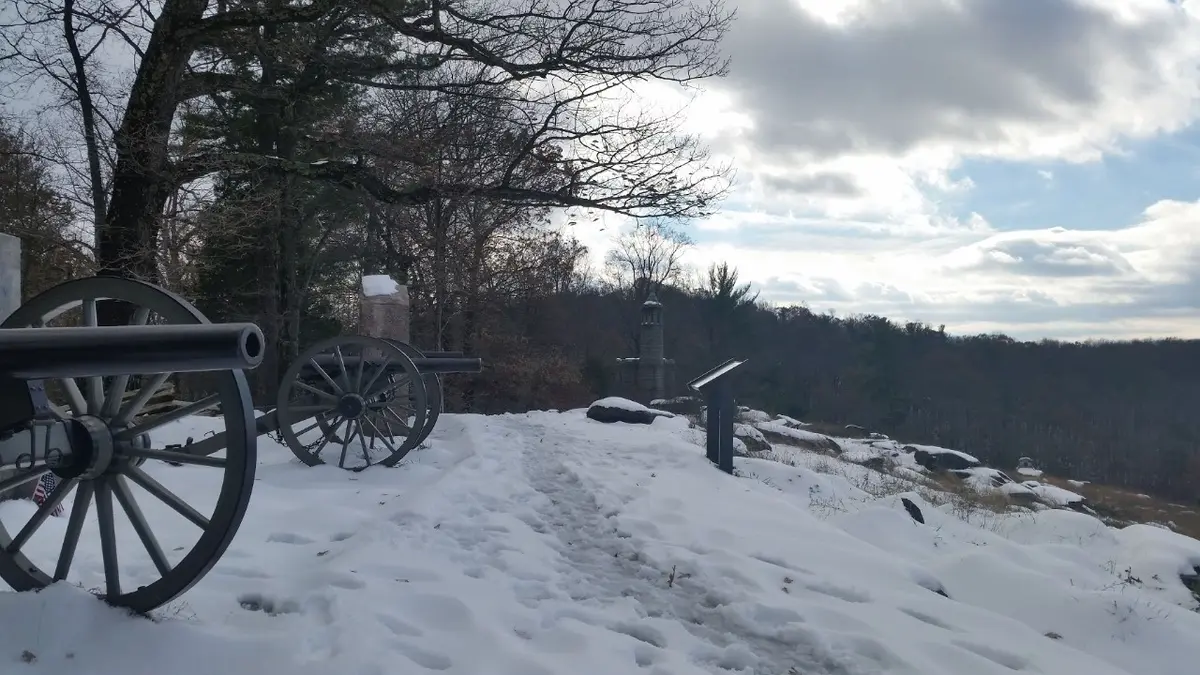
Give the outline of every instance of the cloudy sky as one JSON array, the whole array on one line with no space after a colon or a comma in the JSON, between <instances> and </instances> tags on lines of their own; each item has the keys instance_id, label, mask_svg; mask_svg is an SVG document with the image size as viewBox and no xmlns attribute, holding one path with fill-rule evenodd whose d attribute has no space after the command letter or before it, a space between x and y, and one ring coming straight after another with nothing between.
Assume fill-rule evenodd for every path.
<instances>
[{"instance_id":1,"label":"cloudy sky","mask_svg":"<svg viewBox=\"0 0 1200 675\"><path fill-rule=\"evenodd\" d=\"M692 110L691 122L719 154L735 157L738 175L734 193L718 216L692 226L695 265L727 259L760 288L765 299L844 314L866 312L945 325L951 332L1005 332L1021 338L1062 338L1163 336L1200 337L1200 129L1192 124L1200 111L1200 0L736 0L739 18L726 44L733 65L730 77L711 83Z\"/></svg>"}]
</instances>

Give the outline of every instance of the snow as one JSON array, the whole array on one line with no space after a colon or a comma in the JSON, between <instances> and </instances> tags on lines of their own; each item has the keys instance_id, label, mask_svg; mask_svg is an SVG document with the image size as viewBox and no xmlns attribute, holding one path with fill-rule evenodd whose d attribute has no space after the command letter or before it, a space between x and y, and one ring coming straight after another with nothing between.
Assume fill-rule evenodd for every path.
<instances>
[{"instance_id":1,"label":"snow","mask_svg":"<svg viewBox=\"0 0 1200 675\"><path fill-rule=\"evenodd\" d=\"M71 584L35 594L0 593L0 668L32 675L84 674L259 675L266 672L364 674L611 675L615 673L781 675L992 675L1016 671L1062 675L1191 675L1200 659L1200 613L1178 576L1200 563L1200 542L1150 525L1114 530L1089 515L1059 510L962 518L949 503L936 505L894 477L814 452L778 447L778 460L737 458L735 477L720 473L703 457L702 434L680 416L643 426L605 425L575 411L496 416L443 415L429 442L396 468L350 473L328 466L307 468L267 437L260 438L260 464L249 513L226 555L199 584L148 622L106 607ZM191 502L212 491L212 469L148 463L145 469ZM87 526L70 580L90 589L99 583L101 562L94 521ZM151 568L131 528L119 533L123 568L136 576ZM211 431L212 419L188 418L163 429L167 442ZM143 493L138 496L153 525L175 515ZM156 528L167 552L179 545L185 529ZM919 526L904 512L901 496L920 506L927 524ZM34 538L30 554L52 552L58 540ZM26 503L0 503L0 516L31 507ZM62 534L67 518L55 518L43 528Z\"/></svg>"},{"instance_id":2,"label":"snow","mask_svg":"<svg viewBox=\"0 0 1200 675\"><path fill-rule=\"evenodd\" d=\"M997 489L1007 493L1028 493L1032 491L1023 485L1016 483L1002 471L989 467L980 466L956 471L966 484L981 492Z\"/></svg>"},{"instance_id":3,"label":"snow","mask_svg":"<svg viewBox=\"0 0 1200 675\"><path fill-rule=\"evenodd\" d=\"M754 426L760 430L786 437L799 441L814 443L829 443L832 439L824 435L800 429L796 429L779 422L758 422Z\"/></svg>"},{"instance_id":4,"label":"snow","mask_svg":"<svg viewBox=\"0 0 1200 675\"><path fill-rule=\"evenodd\" d=\"M612 396L600 399L590 404L593 406L603 407L638 412L652 412L658 414L666 415L665 411L659 411L651 409L637 402L625 398Z\"/></svg>"},{"instance_id":5,"label":"snow","mask_svg":"<svg viewBox=\"0 0 1200 675\"><path fill-rule=\"evenodd\" d=\"M750 423L767 423L771 422L772 418L770 414L763 411L755 410L747 408L739 408L738 414L738 418Z\"/></svg>"},{"instance_id":6,"label":"snow","mask_svg":"<svg viewBox=\"0 0 1200 675\"><path fill-rule=\"evenodd\" d=\"M726 362L718 366L688 383L689 387L697 391L702 391L710 384L718 380L725 375L742 365L746 361L742 360L731 359Z\"/></svg>"},{"instance_id":7,"label":"snow","mask_svg":"<svg viewBox=\"0 0 1200 675\"><path fill-rule=\"evenodd\" d=\"M760 430L747 424L734 423L734 436L746 437L758 442L765 444L768 442Z\"/></svg>"},{"instance_id":8,"label":"snow","mask_svg":"<svg viewBox=\"0 0 1200 675\"><path fill-rule=\"evenodd\" d=\"M948 454L955 455L973 463L981 464L980 460L973 456L961 451L935 446L928 445L910 444L909 447L918 449L934 455L939 454Z\"/></svg>"},{"instance_id":9,"label":"snow","mask_svg":"<svg viewBox=\"0 0 1200 675\"><path fill-rule=\"evenodd\" d=\"M1038 469L1029 467L1020 467L1016 470L1019 475L1032 477L1036 478L1042 476L1044 472Z\"/></svg>"},{"instance_id":10,"label":"snow","mask_svg":"<svg viewBox=\"0 0 1200 675\"><path fill-rule=\"evenodd\" d=\"M651 400L650 404L653 406L659 406L677 404L687 403L699 400L695 397L689 396L679 396L665 399L660 398Z\"/></svg>"},{"instance_id":11,"label":"snow","mask_svg":"<svg viewBox=\"0 0 1200 675\"><path fill-rule=\"evenodd\" d=\"M1043 501L1052 505L1065 506L1073 503L1085 501L1083 496L1065 489L1052 485L1035 481L1026 481L1021 484L1032 491Z\"/></svg>"},{"instance_id":12,"label":"snow","mask_svg":"<svg viewBox=\"0 0 1200 675\"><path fill-rule=\"evenodd\" d=\"M400 289L398 284L389 275L365 275L362 280L362 289L364 296L369 297L391 295L397 293Z\"/></svg>"}]
</instances>

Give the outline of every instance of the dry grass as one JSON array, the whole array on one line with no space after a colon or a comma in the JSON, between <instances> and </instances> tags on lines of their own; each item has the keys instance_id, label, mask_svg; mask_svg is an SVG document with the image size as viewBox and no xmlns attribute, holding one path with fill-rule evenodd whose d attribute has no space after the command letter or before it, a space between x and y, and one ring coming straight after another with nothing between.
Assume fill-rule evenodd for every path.
<instances>
[{"instance_id":1,"label":"dry grass","mask_svg":"<svg viewBox=\"0 0 1200 675\"><path fill-rule=\"evenodd\" d=\"M918 494L928 503L936 507L949 506L949 513L959 519L990 531L997 531L1003 523L1003 518L1019 512L1028 512L1002 492L979 492L955 477L946 475L928 476L919 479L897 476L890 473L847 463L835 458L820 456L806 465L817 473L841 476L854 487L876 498L891 496L911 492ZM839 500L810 494L810 504L818 514L845 511L845 505Z\"/></svg>"},{"instance_id":2,"label":"dry grass","mask_svg":"<svg viewBox=\"0 0 1200 675\"><path fill-rule=\"evenodd\" d=\"M1090 483L1080 486L1073 485L1068 480L1043 474L1038 480L1076 493L1085 497L1089 506L1110 524L1118 526L1135 523L1147 523L1154 522L1164 524L1172 523L1175 532L1200 540L1200 509L1151 497L1139 496L1138 492L1107 485Z\"/></svg>"},{"instance_id":3,"label":"dry grass","mask_svg":"<svg viewBox=\"0 0 1200 675\"><path fill-rule=\"evenodd\" d=\"M989 491L981 492L973 488L955 476L944 474L934 474L928 478L934 490L944 495L941 500L951 504L952 510L968 512L983 511L995 514L1003 514L1011 512L1022 506L1007 495L998 491Z\"/></svg>"},{"instance_id":4,"label":"dry grass","mask_svg":"<svg viewBox=\"0 0 1200 675\"><path fill-rule=\"evenodd\" d=\"M1029 512L1028 505L998 491L977 491L955 476L942 474L928 476L922 481L915 481L873 469L866 474L845 471L841 460L826 456L823 461L812 463L809 467L818 472L843 476L854 486L875 497L882 497L910 491L917 492L929 503L939 506L949 504L951 512L961 519L974 522L1017 512ZM1073 485L1066 479L1044 475L1036 480L1074 492L1085 497L1089 506L1109 525L1120 527L1135 523L1158 523L1170 527L1176 532L1200 540L1200 508L1144 496L1135 491L1102 484ZM860 439L868 437L868 432L824 422L812 422L801 429L831 437ZM771 443L799 448L817 454L829 453L830 449L764 430L764 435ZM1028 479L1015 473L1009 473L1019 481ZM768 452L755 455L774 460ZM841 510L840 505L831 505L831 510Z\"/></svg>"}]
</instances>

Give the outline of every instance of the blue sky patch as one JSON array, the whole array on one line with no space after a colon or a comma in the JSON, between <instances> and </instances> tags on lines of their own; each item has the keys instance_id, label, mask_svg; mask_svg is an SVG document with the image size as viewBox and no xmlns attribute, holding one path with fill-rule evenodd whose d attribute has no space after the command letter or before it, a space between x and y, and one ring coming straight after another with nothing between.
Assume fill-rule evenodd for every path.
<instances>
[{"instance_id":1,"label":"blue sky patch","mask_svg":"<svg viewBox=\"0 0 1200 675\"><path fill-rule=\"evenodd\" d=\"M1126 143L1124 155L1107 155L1101 161L1078 164L1063 162L1032 163L999 161L966 161L952 175L957 180L969 176L975 186L963 195L946 200L945 204L954 214L963 217L974 211L983 215L995 229L1003 231L1060 227L1071 229L1117 229L1135 224L1146 207L1162 199L1193 201L1200 197L1200 130L1194 127L1176 134L1147 141Z\"/></svg>"}]
</instances>

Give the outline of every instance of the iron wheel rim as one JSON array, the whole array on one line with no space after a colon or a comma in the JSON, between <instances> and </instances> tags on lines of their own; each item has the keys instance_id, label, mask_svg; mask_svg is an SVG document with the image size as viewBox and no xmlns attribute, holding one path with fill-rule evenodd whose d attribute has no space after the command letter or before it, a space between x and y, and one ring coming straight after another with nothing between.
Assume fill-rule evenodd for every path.
<instances>
[{"instance_id":1,"label":"iron wheel rim","mask_svg":"<svg viewBox=\"0 0 1200 675\"><path fill-rule=\"evenodd\" d=\"M208 457L181 452L161 451L183 463L215 466L223 460L221 484L213 510L203 524L192 520L203 532L187 552L164 572L135 520L149 527L129 483L139 485L143 492L179 512L179 502L204 518L191 505L168 489L167 493L179 501L172 504L154 492L154 487L167 489L141 468L148 457L118 449L108 471L92 479L63 479L35 514L35 519L62 489L64 493L57 503L65 503L68 492L75 491L71 518L53 575L28 559L21 550L10 551L14 539L0 517L0 576L16 591L37 590L68 577L82 527L94 503L104 562L105 591L99 595L109 604L143 614L172 601L193 587L215 566L235 537L248 507L257 463L257 443L249 387L242 371L212 372L227 440L224 458ZM148 283L116 277L95 277L70 281L51 288L22 305L0 325L0 329L37 326L78 306L84 309L99 300L120 300L138 307L135 322L144 309L173 324L210 324L202 313L182 297ZM159 579L125 593L120 586L120 555L116 545L113 496L160 573ZM133 424L134 428L144 426L164 416L159 415ZM96 416L111 425L115 416L102 412ZM107 403L115 389L104 388L103 401ZM107 511L109 532L105 535L101 521ZM76 539L69 552L66 545L68 536ZM66 571L59 568L65 554L68 558ZM72 417L80 417L74 405L69 405ZM170 563L160 545L158 555ZM149 539L157 543L152 528Z\"/></svg>"}]
</instances>

